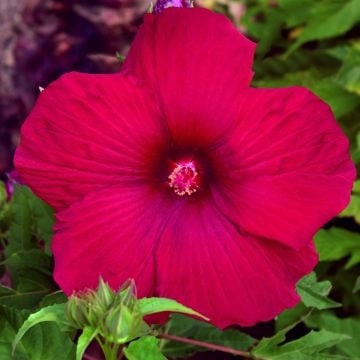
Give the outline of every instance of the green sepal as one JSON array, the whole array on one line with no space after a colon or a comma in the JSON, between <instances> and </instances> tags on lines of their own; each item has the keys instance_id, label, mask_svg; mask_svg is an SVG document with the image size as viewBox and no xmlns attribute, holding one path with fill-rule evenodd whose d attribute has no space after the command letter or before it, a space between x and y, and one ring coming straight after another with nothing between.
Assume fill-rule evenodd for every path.
<instances>
[{"instance_id":1,"label":"green sepal","mask_svg":"<svg viewBox=\"0 0 360 360\"><path fill-rule=\"evenodd\" d=\"M97 329L94 329L90 327L85 327L77 342L76 353L76 360L81 360L83 357L83 355L87 348L97 335L98 333Z\"/></svg>"}]
</instances>

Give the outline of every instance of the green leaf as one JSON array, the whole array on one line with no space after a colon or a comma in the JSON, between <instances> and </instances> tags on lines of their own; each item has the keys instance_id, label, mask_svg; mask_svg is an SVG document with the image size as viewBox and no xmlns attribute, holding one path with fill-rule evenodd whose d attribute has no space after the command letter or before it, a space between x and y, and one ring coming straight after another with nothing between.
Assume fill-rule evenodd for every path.
<instances>
[{"instance_id":1,"label":"green leaf","mask_svg":"<svg viewBox=\"0 0 360 360\"><path fill-rule=\"evenodd\" d=\"M347 55L340 69L335 78L336 81L347 90L356 94L360 96L360 42L358 42L357 45L352 48Z\"/></svg>"},{"instance_id":2,"label":"green leaf","mask_svg":"<svg viewBox=\"0 0 360 360\"><path fill-rule=\"evenodd\" d=\"M19 360L28 360L29 358L24 347L22 341L19 345L14 354L14 357L12 355L12 343L18 329L21 325L24 320L28 315L28 311L21 311L9 308L5 306L0 306L0 359L10 359L14 358Z\"/></svg>"},{"instance_id":3,"label":"green leaf","mask_svg":"<svg viewBox=\"0 0 360 360\"><path fill-rule=\"evenodd\" d=\"M333 261L342 259L346 257L350 257L344 268L348 269L360 263L360 234L343 229L333 227L328 230L321 229L315 236L315 242L319 255L319 261Z\"/></svg>"},{"instance_id":4,"label":"green leaf","mask_svg":"<svg viewBox=\"0 0 360 360\"><path fill-rule=\"evenodd\" d=\"M54 216L51 208L40 199L34 195L30 189L25 186L16 185L14 189L14 194L11 204L11 208L13 216L13 220L10 227L8 237L8 244L5 250L6 257L21 251L34 249L38 249L41 246L40 241L44 241L46 253L50 254L49 246L53 233Z\"/></svg>"},{"instance_id":5,"label":"green leaf","mask_svg":"<svg viewBox=\"0 0 360 360\"><path fill-rule=\"evenodd\" d=\"M39 307L46 307L51 305L58 304L66 303L67 301L67 297L62 291L58 290L47 295L42 299L39 305Z\"/></svg>"},{"instance_id":6,"label":"green leaf","mask_svg":"<svg viewBox=\"0 0 360 360\"><path fill-rule=\"evenodd\" d=\"M33 328L28 331L22 340L30 359L53 359L70 360L75 359L75 346L68 334L65 333L60 330L57 324L53 323L45 323Z\"/></svg>"},{"instance_id":7,"label":"green leaf","mask_svg":"<svg viewBox=\"0 0 360 360\"><path fill-rule=\"evenodd\" d=\"M330 281L325 281L317 282L316 276L317 275L313 272L301 279L297 284L297 291L301 298L303 303L308 307L313 307L320 310L326 309L330 308L341 307L341 304L334 301L328 298L327 296L330 292L332 287Z\"/></svg>"},{"instance_id":8,"label":"green leaf","mask_svg":"<svg viewBox=\"0 0 360 360\"><path fill-rule=\"evenodd\" d=\"M0 306L0 359L30 360L41 359L53 359L70 360L75 359L75 347L69 336L61 332L56 324L46 323L40 324L36 327L29 330L21 340L18 345L13 355L13 342L17 332L24 320L29 315L28 311L22 311Z\"/></svg>"},{"instance_id":9,"label":"green leaf","mask_svg":"<svg viewBox=\"0 0 360 360\"><path fill-rule=\"evenodd\" d=\"M88 347L94 338L97 336L98 332L97 330L90 327L85 327L81 335L78 340L76 350L76 360L81 360L85 351Z\"/></svg>"},{"instance_id":10,"label":"green leaf","mask_svg":"<svg viewBox=\"0 0 360 360\"><path fill-rule=\"evenodd\" d=\"M355 293L359 291L360 289L360 274L357 278L352 292Z\"/></svg>"},{"instance_id":11,"label":"green leaf","mask_svg":"<svg viewBox=\"0 0 360 360\"><path fill-rule=\"evenodd\" d=\"M303 24L309 17L311 13L311 9L314 4L313 0L278 0L278 3L284 15L284 19L288 27L292 27Z\"/></svg>"},{"instance_id":12,"label":"green leaf","mask_svg":"<svg viewBox=\"0 0 360 360\"><path fill-rule=\"evenodd\" d=\"M356 180L354 183L353 190L351 198L351 200L348 206L339 216L342 217L353 217L356 222L360 224L360 180Z\"/></svg>"},{"instance_id":13,"label":"green leaf","mask_svg":"<svg viewBox=\"0 0 360 360\"><path fill-rule=\"evenodd\" d=\"M6 203L7 195L6 193L5 186L4 182L0 181L0 211L2 210Z\"/></svg>"},{"instance_id":14,"label":"green leaf","mask_svg":"<svg viewBox=\"0 0 360 360\"><path fill-rule=\"evenodd\" d=\"M251 352L252 355L255 355L255 359L258 355L262 359L264 354L266 355L271 353L272 352L277 349L278 345L286 340L286 333L291 330L302 321L298 320L298 321L279 331L274 335L273 336L268 338L266 337L262 338L261 340L254 348ZM264 359L269 359L266 357L264 357Z\"/></svg>"},{"instance_id":15,"label":"green leaf","mask_svg":"<svg viewBox=\"0 0 360 360\"><path fill-rule=\"evenodd\" d=\"M128 347L124 348L123 351L125 355L128 360L167 360L161 353L159 345L159 340L153 336L144 336L135 341L131 342Z\"/></svg>"},{"instance_id":16,"label":"green leaf","mask_svg":"<svg viewBox=\"0 0 360 360\"><path fill-rule=\"evenodd\" d=\"M259 37L260 40L257 46L256 51L257 56L262 57L268 52L274 42L279 38L282 24L284 23L284 18L282 14L275 10L270 8L267 15L266 20L266 24L262 27L262 31Z\"/></svg>"},{"instance_id":17,"label":"green leaf","mask_svg":"<svg viewBox=\"0 0 360 360\"><path fill-rule=\"evenodd\" d=\"M11 254L3 263L9 267L11 273L11 277L13 285L16 289L22 288L23 291L25 286L27 290L43 289L51 288L56 289L57 287L53 281L52 276L52 271L53 267L52 258L40 250L34 249L27 251L23 251Z\"/></svg>"},{"instance_id":18,"label":"green leaf","mask_svg":"<svg viewBox=\"0 0 360 360\"><path fill-rule=\"evenodd\" d=\"M360 131L358 131L355 136L354 143L352 144L351 155L352 158L355 164L360 164ZM350 214L350 216L353 216L356 222L360 223L360 213L359 209L360 205L359 204L359 200L356 200L355 201L355 208L353 208L353 214ZM360 181L358 182L355 182L354 187L358 183L358 191L354 193L355 197L359 199L360 195ZM353 198L352 198L350 203L350 207L353 200Z\"/></svg>"},{"instance_id":19,"label":"green leaf","mask_svg":"<svg viewBox=\"0 0 360 360\"><path fill-rule=\"evenodd\" d=\"M7 194L5 189L5 185L1 180L0 183L0 234L2 238L6 234L2 234L2 230L3 231L7 230L10 210L10 206L8 202L7 201Z\"/></svg>"},{"instance_id":20,"label":"green leaf","mask_svg":"<svg viewBox=\"0 0 360 360\"><path fill-rule=\"evenodd\" d=\"M313 92L328 104L329 104L335 116L335 117L339 118L350 113L360 105L360 97L355 94L351 93L336 83L334 76L315 81L312 85L308 86Z\"/></svg>"},{"instance_id":21,"label":"green leaf","mask_svg":"<svg viewBox=\"0 0 360 360\"><path fill-rule=\"evenodd\" d=\"M360 319L353 319L349 318L345 319L340 319L336 317L333 313L327 312L322 312L311 316L305 320L306 325L311 328L319 328L338 333L347 335L352 338L350 338L336 345L337 351L349 356L353 359L356 358L360 358Z\"/></svg>"},{"instance_id":22,"label":"green leaf","mask_svg":"<svg viewBox=\"0 0 360 360\"><path fill-rule=\"evenodd\" d=\"M158 298L155 297L151 298L143 298L139 300L140 310L143 316L144 316L161 312L175 312L193 315L200 317L206 320L210 320L209 319L197 312L181 304L174 300L165 298Z\"/></svg>"},{"instance_id":23,"label":"green leaf","mask_svg":"<svg viewBox=\"0 0 360 360\"><path fill-rule=\"evenodd\" d=\"M16 253L12 253L3 263L7 266L10 271L13 287L16 289L9 291L0 288L0 304L6 304L10 306L29 308L29 309L35 307L39 304L43 297L58 289L57 285L54 282L52 275L52 269L53 267L52 258L40 250L33 249L28 251L23 251ZM9 301L15 301L12 303Z\"/></svg>"},{"instance_id":24,"label":"green leaf","mask_svg":"<svg viewBox=\"0 0 360 360\"><path fill-rule=\"evenodd\" d=\"M302 303L299 303L295 308L289 309L284 310L276 319L276 331L279 331L285 328L298 321L299 321L309 313L309 309Z\"/></svg>"},{"instance_id":25,"label":"green leaf","mask_svg":"<svg viewBox=\"0 0 360 360\"><path fill-rule=\"evenodd\" d=\"M39 198L32 193L29 199L30 206L32 213L33 221L35 230L35 234L39 240L43 240L45 245L45 252L50 255L51 254L50 247L50 243L53 236L54 217L54 213L53 209Z\"/></svg>"},{"instance_id":26,"label":"green leaf","mask_svg":"<svg viewBox=\"0 0 360 360\"><path fill-rule=\"evenodd\" d=\"M324 2L320 2L312 7L312 15L308 23L305 27L302 33L298 39L289 49L287 53L289 54L303 44L310 41L327 39L344 34L360 21L360 6L358 0L350 0L352 1L334 2L331 4Z\"/></svg>"},{"instance_id":27,"label":"green leaf","mask_svg":"<svg viewBox=\"0 0 360 360\"><path fill-rule=\"evenodd\" d=\"M43 322L55 322L59 326L62 331L69 331L69 328L64 320L64 316L65 304L56 304L43 308L37 312L32 314L27 318L18 331L14 340L13 347L14 350L27 331L28 331L36 325Z\"/></svg>"},{"instance_id":28,"label":"green leaf","mask_svg":"<svg viewBox=\"0 0 360 360\"><path fill-rule=\"evenodd\" d=\"M281 336L276 336L270 339L261 340L259 344L253 349L252 354L264 360L298 360L321 359L331 359L328 353L321 354L322 351L329 349L338 344L350 338L349 336L332 332L325 330L318 331L312 331L303 337L299 339L286 343L283 345L279 345L281 341L286 340L283 331L281 331Z\"/></svg>"},{"instance_id":29,"label":"green leaf","mask_svg":"<svg viewBox=\"0 0 360 360\"><path fill-rule=\"evenodd\" d=\"M30 205L28 200L30 191L28 188L20 186L15 186L14 192L12 200L12 205L11 209L13 214L13 219L9 231L8 237L9 243L5 250L5 254L7 257L16 252L23 250L27 250L35 248L36 244L32 240L32 217Z\"/></svg>"},{"instance_id":30,"label":"green leaf","mask_svg":"<svg viewBox=\"0 0 360 360\"><path fill-rule=\"evenodd\" d=\"M246 351L255 343L255 339L248 335L238 330L233 329L223 330L216 328L210 324L181 315L177 314L173 314L166 325L166 332L172 335L184 337L196 340L236 349ZM200 351L210 351L208 349L174 341L170 341L162 338L161 343L162 352L169 358L183 358Z\"/></svg>"},{"instance_id":31,"label":"green leaf","mask_svg":"<svg viewBox=\"0 0 360 360\"><path fill-rule=\"evenodd\" d=\"M37 306L44 296L49 293L49 289L41 289L33 291L24 291L24 292L16 290L6 287L0 285L0 305L5 305L9 307L12 307L20 309L31 309Z\"/></svg>"}]
</instances>

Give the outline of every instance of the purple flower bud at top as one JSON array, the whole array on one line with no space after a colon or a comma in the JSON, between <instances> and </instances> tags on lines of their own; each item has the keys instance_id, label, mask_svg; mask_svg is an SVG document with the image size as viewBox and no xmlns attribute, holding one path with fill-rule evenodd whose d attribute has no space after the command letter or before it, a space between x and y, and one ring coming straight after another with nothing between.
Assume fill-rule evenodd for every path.
<instances>
[{"instance_id":1,"label":"purple flower bud at top","mask_svg":"<svg viewBox=\"0 0 360 360\"><path fill-rule=\"evenodd\" d=\"M6 174L8 179L7 180L5 184L5 188L7 195L7 201L10 201L14 191L14 185L17 184L21 184L21 180L19 175L17 171L16 170L12 170L12 171Z\"/></svg>"},{"instance_id":2,"label":"purple flower bud at top","mask_svg":"<svg viewBox=\"0 0 360 360\"><path fill-rule=\"evenodd\" d=\"M167 8L174 7L178 7L189 8L193 6L192 1L190 0L158 0L153 9L153 13L158 14L165 10Z\"/></svg>"}]
</instances>

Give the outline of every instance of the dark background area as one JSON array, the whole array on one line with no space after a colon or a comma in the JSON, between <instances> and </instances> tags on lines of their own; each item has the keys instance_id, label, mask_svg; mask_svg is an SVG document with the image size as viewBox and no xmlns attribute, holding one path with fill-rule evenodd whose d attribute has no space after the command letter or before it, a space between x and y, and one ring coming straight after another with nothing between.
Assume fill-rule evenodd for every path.
<instances>
[{"instance_id":1,"label":"dark background area","mask_svg":"<svg viewBox=\"0 0 360 360\"><path fill-rule=\"evenodd\" d=\"M144 13L148 6L148 1L144 0L30 0L0 0L0 176L4 177L4 173L10 170L12 161L13 152L19 141L19 128L32 108L39 91L39 86L44 87L64 73L73 70L92 73L109 73L118 71L120 62L116 59L115 53L126 54Z\"/></svg>"}]
</instances>

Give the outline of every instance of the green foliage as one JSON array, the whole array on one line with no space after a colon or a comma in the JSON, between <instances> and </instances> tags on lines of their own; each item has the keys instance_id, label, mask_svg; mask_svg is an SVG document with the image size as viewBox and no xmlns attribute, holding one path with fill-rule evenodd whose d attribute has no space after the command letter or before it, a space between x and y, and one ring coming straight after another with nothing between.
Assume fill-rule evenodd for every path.
<instances>
[{"instance_id":1,"label":"green foliage","mask_svg":"<svg viewBox=\"0 0 360 360\"><path fill-rule=\"evenodd\" d=\"M206 320L210 320L198 312L197 312L179 303L174 300L163 298L144 298L139 300L140 310L143 315L149 315L161 312L177 312L185 314L197 316Z\"/></svg>"},{"instance_id":2,"label":"green foliage","mask_svg":"<svg viewBox=\"0 0 360 360\"><path fill-rule=\"evenodd\" d=\"M297 291L300 296L303 303L307 307L312 307L321 310L330 308L341 307L341 304L334 301L328 298L327 296L330 292L332 287L330 281L317 282L316 275L314 271L299 281L297 285Z\"/></svg>"},{"instance_id":3,"label":"green foliage","mask_svg":"<svg viewBox=\"0 0 360 360\"><path fill-rule=\"evenodd\" d=\"M209 343L246 351L255 343L255 339L244 333L234 329L230 329L222 331L207 323L180 315L174 313L166 326L166 332L170 334L201 341ZM182 358L199 351L206 351L208 349L188 344L163 339L161 345L163 353L170 358Z\"/></svg>"},{"instance_id":4,"label":"green foliage","mask_svg":"<svg viewBox=\"0 0 360 360\"><path fill-rule=\"evenodd\" d=\"M0 359L28 360L33 359L58 359L65 360L74 359L75 353L75 347L69 336L60 331L56 324L42 324L30 330L18 341L15 351L12 346L16 334L21 325L28 315L28 311L22 311L10 308L4 306L0 306Z\"/></svg>"},{"instance_id":5,"label":"green foliage","mask_svg":"<svg viewBox=\"0 0 360 360\"><path fill-rule=\"evenodd\" d=\"M354 289L356 285L356 281L359 276L359 266L354 267L350 269L345 269L343 265L344 261L344 260L338 262L327 262L321 263L318 267L318 272L326 271L324 274L330 279L334 287L333 293L337 300L343 304L343 308L338 309L337 313L344 317L352 316L356 316L360 314L360 297L354 294Z\"/></svg>"},{"instance_id":6,"label":"green foliage","mask_svg":"<svg viewBox=\"0 0 360 360\"><path fill-rule=\"evenodd\" d=\"M154 332L143 319L144 316L161 312L179 312L204 317L200 314L172 300L164 298L149 298L137 299L134 281L128 281L116 292L100 278L97 290L91 290L71 296L65 304L60 296L60 303L56 303L59 299L55 298L55 304L41 308L36 312L29 315L19 328L15 337L13 346L14 352L25 335L36 325L49 322L55 323L62 332L69 333L75 330L81 330L82 332L78 340L76 350L76 359L80 360L89 345L95 338L103 350L107 360L111 358L117 354L118 345L127 343L141 336L139 341L131 343L127 350L127 357L135 359L137 355L140 360L142 353L146 354L147 350L142 350L142 346L149 347L150 354L154 359L163 358L157 345L159 341L151 336Z\"/></svg>"},{"instance_id":7,"label":"green foliage","mask_svg":"<svg viewBox=\"0 0 360 360\"><path fill-rule=\"evenodd\" d=\"M22 251L13 253L3 261L3 264L7 266L11 274L12 283L13 289L0 288L0 304L6 304L12 306L20 307L29 309L38 305L44 296L45 296L57 289L57 288L52 278L52 261L50 257L40 250L34 250Z\"/></svg>"},{"instance_id":8,"label":"green foliage","mask_svg":"<svg viewBox=\"0 0 360 360\"><path fill-rule=\"evenodd\" d=\"M332 288L332 284L327 280L318 282L314 271L300 280L297 284L297 291L301 298L301 303L296 306L295 308L286 310L281 313L276 320L276 328L278 331L283 329L307 318L308 315L316 309L321 310L340 307L343 305L329 298L328 296Z\"/></svg>"},{"instance_id":9,"label":"green foliage","mask_svg":"<svg viewBox=\"0 0 360 360\"><path fill-rule=\"evenodd\" d=\"M10 219L10 205L7 201L7 196L4 183L0 181L0 242L2 242L6 237L6 233L8 230Z\"/></svg>"},{"instance_id":10,"label":"green foliage","mask_svg":"<svg viewBox=\"0 0 360 360\"><path fill-rule=\"evenodd\" d=\"M312 331L298 340L291 341L282 345L281 344L285 339L285 332L280 332L270 339L264 338L256 347L252 352L253 355L264 360L299 360L322 359L324 360L329 359L339 359L339 357L332 357L327 350L331 350L336 345L351 338L349 336L325 330L318 331Z\"/></svg>"},{"instance_id":11,"label":"green foliage","mask_svg":"<svg viewBox=\"0 0 360 360\"><path fill-rule=\"evenodd\" d=\"M56 288L52 279L52 259L42 251L33 249L26 251L14 253L3 262L9 269L12 277L12 283L14 287L20 290L48 289Z\"/></svg>"},{"instance_id":12,"label":"green foliage","mask_svg":"<svg viewBox=\"0 0 360 360\"><path fill-rule=\"evenodd\" d=\"M330 261L339 260L349 256L349 258L345 265L345 269L348 269L360 263L360 234L339 228L334 227L328 230L321 230L316 234L315 239L316 246L319 253L320 261Z\"/></svg>"},{"instance_id":13,"label":"green foliage","mask_svg":"<svg viewBox=\"0 0 360 360\"><path fill-rule=\"evenodd\" d=\"M58 290L54 292L47 295L43 297L39 305L40 308L49 306L51 305L64 303L67 301L67 297L66 296L62 291Z\"/></svg>"},{"instance_id":14,"label":"green foliage","mask_svg":"<svg viewBox=\"0 0 360 360\"><path fill-rule=\"evenodd\" d=\"M350 339L344 341L336 345L337 351L341 354L351 357L353 359L360 358L360 319L349 319L341 319L337 317L333 313L329 312L323 312L321 313L315 314L309 317L305 321L306 325L311 328L324 329L329 331L333 331L337 333L348 335Z\"/></svg>"},{"instance_id":15,"label":"green foliage","mask_svg":"<svg viewBox=\"0 0 360 360\"><path fill-rule=\"evenodd\" d=\"M305 26L302 29L300 35L294 44L289 49L287 53L290 53L306 42L327 39L342 35L351 29L355 25L360 23L360 8L358 0L344 1L336 1L320 1L312 4L309 12L309 16L306 20ZM283 7L285 11L290 8ZM287 0L282 3L289 3Z\"/></svg>"},{"instance_id":16,"label":"green foliage","mask_svg":"<svg viewBox=\"0 0 360 360\"><path fill-rule=\"evenodd\" d=\"M14 193L12 201L12 216L13 216L8 236L8 244L5 250L5 255L8 256L19 251L32 249L37 247L32 237L32 217L31 210L28 198L29 198L30 191L28 188L17 186Z\"/></svg>"},{"instance_id":17,"label":"green foliage","mask_svg":"<svg viewBox=\"0 0 360 360\"><path fill-rule=\"evenodd\" d=\"M303 321L306 321L307 315L288 326L280 330L273 336L269 338L263 338L254 348L251 352L255 359L268 360L294 360L321 359L325 360L336 359L345 359L344 357L338 354L333 355L332 351L335 346L352 338L345 332L335 332L333 329L330 331L323 329L319 331L311 331L304 336L296 340L286 342L287 334Z\"/></svg>"},{"instance_id":18,"label":"green foliage","mask_svg":"<svg viewBox=\"0 0 360 360\"><path fill-rule=\"evenodd\" d=\"M41 323L48 322L54 322L60 327L62 331L70 331L71 329L70 325L66 321L64 316L65 314L65 304L56 304L44 308L30 315L23 323L19 329L14 340L13 346L15 351L18 344L26 333L36 325Z\"/></svg>"},{"instance_id":19,"label":"green foliage","mask_svg":"<svg viewBox=\"0 0 360 360\"><path fill-rule=\"evenodd\" d=\"M360 289L360 274L357 278L353 289L353 293L355 293L359 291Z\"/></svg>"},{"instance_id":20,"label":"green foliage","mask_svg":"<svg viewBox=\"0 0 360 360\"><path fill-rule=\"evenodd\" d=\"M352 143L351 153L353 161L356 163L354 164L359 164L360 162L360 131L355 132L357 128L357 126L356 124L354 131L355 136L353 136L354 139ZM356 220L359 224L360 222L359 220ZM356 192L359 193L360 189ZM359 189L359 188L360 187L356 188Z\"/></svg>"},{"instance_id":21,"label":"green foliage","mask_svg":"<svg viewBox=\"0 0 360 360\"><path fill-rule=\"evenodd\" d=\"M246 0L248 8L241 22L248 36L255 40L258 44L254 66L255 73L254 86L263 87L274 87L298 85L307 87L330 105L338 121L351 140L351 148L354 161L360 166L360 125L359 118L360 96L359 87L360 69L358 27L360 23L360 4L358 0L320 0L315 2L310 0L278 0L274 2L258 0Z\"/></svg>"},{"instance_id":22,"label":"green foliage","mask_svg":"<svg viewBox=\"0 0 360 360\"><path fill-rule=\"evenodd\" d=\"M52 259L46 250L49 246L50 241L52 234L52 228L54 220L52 210L32 193L27 187L16 185L11 203L6 204L8 215L11 221L5 224L2 221L0 228L7 228L4 232L3 240L5 247L4 253L5 257L0 264L9 272L12 288L0 287L0 304L2 304L21 309L32 309L39 305L43 297L58 289L52 278L52 272L53 266Z\"/></svg>"},{"instance_id":23,"label":"green foliage","mask_svg":"<svg viewBox=\"0 0 360 360\"><path fill-rule=\"evenodd\" d=\"M82 359L86 349L87 349L91 342L95 339L98 334L98 330L91 327L85 327L82 332L77 342L76 353L76 360L80 360Z\"/></svg>"},{"instance_id":24,"label":"green foliage","mask_svg":"<svg viewBox=\"0 0 360 360\"><path fill-rule=\"evenodd\" d=\"M356 42L348 52L338 73L337 74L336 81L347 90L350 92L357 93L355 94L360 95L360 41Z\"/></svg>"},{"instance_id":25,"label":"green foliage","mask_svg":"<svg viewBox=\"0 0 360 360\"><path fill-rule=\"evenodd\" d=\"M159 341L156 337L152 336L145 336L130 343L128 347L124 348L123 351L125 355L128 360L167 360L161 353L159 345Z\"/></svg>"},{"instance_id":26,"label":"green foliage","mask_svg":"<svg viewBox=\"0 0 360 360\"><path fill-rule=\"evenodd\" d=\"M47 289L43 290L27 291L19 291L12 288L7 287L3 286L0 286L0 305L4 305L15 308L22 309L31 309L37 306L44 296L44 295L48 293Z\"/></svg>"},{"instance_id":27,"label":"green foliage","mask_svg":"<svg viewBox=\"0 0 360 360\"><path fill-rule=\"evenodd\" d=\"M296 307L289 309L287 309L280 314L276 319L275 328L278 332L279 331L303 319L307 316L308 316L312 309L309 312L309 310L301 301Z\"/></svg>"},{"instance_id":28,"label":"green foliage","mask_svg":"<svg viewBox=\"0 0 360 360\"><path fill-rule=\"evenodd\" d=\"M21 251L25 251L33 249L37 249L41 246L40 241L44 242L46 252L49 254L49 246L52 235L53 234L52 229L54 223L53 210L47 205L32 193L30 189L24 186L16 185L11 205L11 210L13 218L9 229L8 242L5 251L6 257Z\"/></svg>"},{"instance_id":29,"label":"green foliage","mask_svg":"<svg viewBox=\"0 0 360 360\"><path fill-rule=\"evenodd\" d=\"M353 217L356 222L360 224L360 180L356 180L358 181L355 181L352 193L351 200L349 206L339 215L342 217Z\"/></svg>"}]
</instances>

